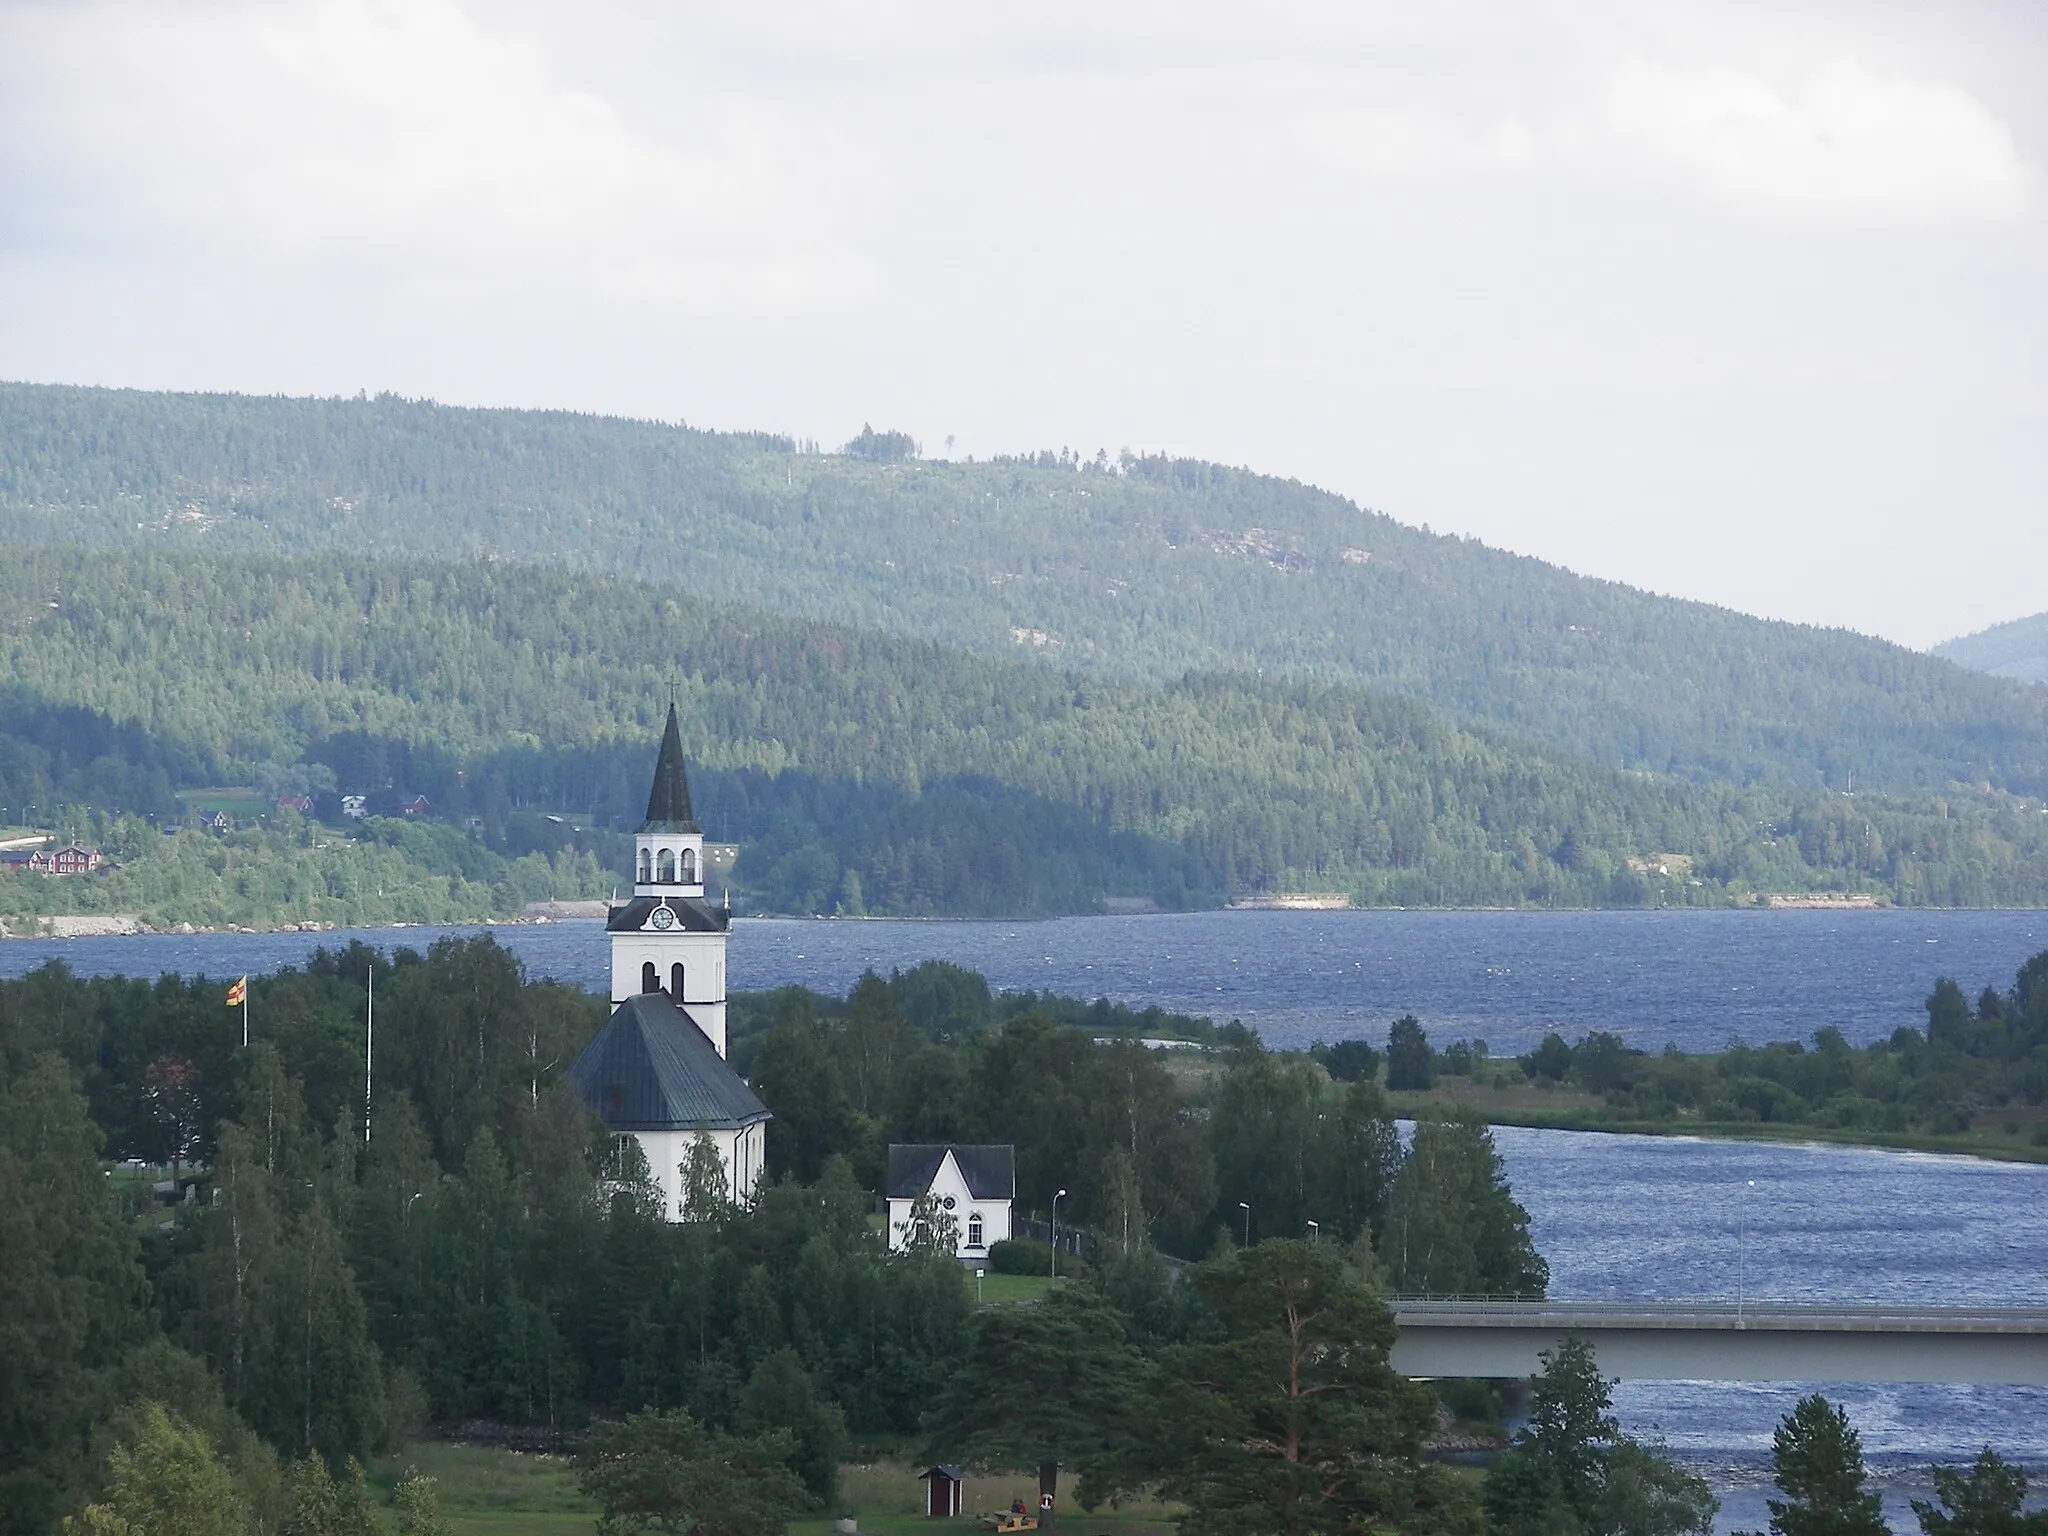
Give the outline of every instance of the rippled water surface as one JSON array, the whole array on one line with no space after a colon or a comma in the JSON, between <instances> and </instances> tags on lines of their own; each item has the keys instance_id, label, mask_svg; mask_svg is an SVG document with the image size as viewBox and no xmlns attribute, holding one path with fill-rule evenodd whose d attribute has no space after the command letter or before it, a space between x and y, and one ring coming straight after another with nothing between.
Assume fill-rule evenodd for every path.
<instances>
[{"instance_id":1,"label":"rippled water surface","mask_svg":"<svg viewBox=\"0 0 2048 1536\"><path fill-rule=\"evenodd\" d=\"M2048 1167L1832 1147L1772 1145L1499 1128L1495 1134L1539 1247L1553 1266L1552 1295L1574 1299L1686 1299L2048 1305ZM2039 1473L2048 1472L2048 1391L2028 1387L1821 1385L1850 1411L1899 1531L1917 1530L1907 1500L1929 1497L1928 1463L1966 1459L1987 1443ZM1724 1502L1722 1529L1764 1529L1772 1427L1811 1384L1629 1383L1616 1390L1619 1414L1634 1433L1662 1439L1711 1480Z\"/></svg>"},{"instance_id":2,"label":"rippled water surface","mask_svg":"<svg viewBox=\"0 0 2048 1536\"><path fill-rule=\"evenodd\" d=\"M1392 1016L1417 1012L1438 1040L1476 1035L1499 1052L1527 1050L1548 1031L1611 1030L1646 1048L1717 1049L1734 1037L1753 1042L1799 1037L1831 1023L1859 1043L1924 1020L1921 1004L1937 974L1958 977L1972 993L1988 981L2005 987L2026 957L2048 947L2048 912L1404 912L1229 912L1065 919L1036 923L743 920L734 929L730 975L736 989L798 983L842 994L860 974L942 957L984 972L999 989L1042 989L1243 1020L1276 1045L1383 1034ZM57 956L82 973L257 972L300 961L316 944L344 942L350 935L270 934L0 942L0 973L15 974ZM530 971L603 988L608 971L603 935L594 922L491 929L524 958ZM449 929L364 931L369 943L426 945Z\"/></svg>"}]
</instances>

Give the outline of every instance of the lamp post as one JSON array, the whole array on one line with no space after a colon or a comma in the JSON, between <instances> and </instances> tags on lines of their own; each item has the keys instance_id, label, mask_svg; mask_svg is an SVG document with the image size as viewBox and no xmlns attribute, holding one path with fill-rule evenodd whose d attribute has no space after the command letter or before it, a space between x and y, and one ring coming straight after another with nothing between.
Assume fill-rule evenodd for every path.
<instances>
[{"instance_id":1,"label":"lamp post","mask_svg":"<svg viewBox=\"0 0 2048 1536\"><path fill-rule=\"evenodd\" d=\"M1755 1180L1748 1180L1739 1199L1738 1322L1739 1329L1744 1325L1746 1290L1746 1241L1748 1194L1755 1189Z\"/></svg>"},{"instance_id":2,"label":"lamp post","mask_svg":"<svg viewBox=\"0 0 2048 1536\"><path fill-rule=\"evenodd\" d=\"M1307 1221L1308 1239L1311 1246L1315 1245L1319 1239L1320 1226L1318 1222L1312 1219Z\"/></svg>"},{"instance_id":3,"label":"lamp post","mask_svg":"<svg viewBox=\"0 0 2048 1536\"><path fill-rule=\"evenodd\" d=\"M1051 1278L1056 1281L1057 1277L1057 1206L1059 1200L1069 1193L1063 1188L1058 1190L1053 1198L1051 1208L1050 1242Z\"/></svg>"},{"instance_id":4,"label":"lamp post","mask_svg":"<svg viewBox=\"0 0 2048 1536\"><path fill-rule=\"evenodd\" d=\"M1251 1209L1249 1203L1240 1201L1238 1205L1240 1210L1244 1213L1243 1220L1244 1227L1241 1248L1249 1248L1249 1224Z\"/></svg>"}]
</instances>

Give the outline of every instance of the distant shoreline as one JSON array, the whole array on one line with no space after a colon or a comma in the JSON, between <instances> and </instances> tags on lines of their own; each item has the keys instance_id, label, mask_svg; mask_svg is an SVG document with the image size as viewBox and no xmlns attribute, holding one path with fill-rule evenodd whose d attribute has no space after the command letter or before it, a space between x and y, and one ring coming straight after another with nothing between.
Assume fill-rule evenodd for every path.
<instances>
[{"instance_id":1,"label":"distant shoreline","mask_svg":"<svg viewBox=\"0 0 2048 1536\"><path fill-rule=\"evenodd\" d=\"M1561 907L1456 905L1435 906L1302 904L1258 901L1178 910L1073 912L1026 916L955 916L749 912L735 915L735 921L854 922L921 924L976 923L1032 924L1081 919L1169 918L1222 912L1290 917L1403 913L1553 916L1561 918L1603 914L1669 915L1810 913L1853 914L2022 913L2048 911L2048 905L1960 906L1905 906L1878 901L1787 898L1754 905L1629 907L1611 906ZM511 928L604 921L610 901L542 903L567 910L505 916L352 923L327 920L279 923L271 926L178 924L158 927L131 913L30 915L0 919L0 942L388 931L434 928ZM10 925L25 922L47 925L42 931L22 932Z\"/></svg>"},{"instance_id":2,"label":"distant shoreline","mask_svg":"<svg viewBox=\"0 0 2048 1536\"><path fill-rule=\"evenodd\" d=\"M1489 1126L1594 1134L1656 1136L1661 1138L1756 1142L1790 1146L1849 1147L1881 1151L1957 1157L1979 1161L2023 1165L2048 1164L2048 1148L1988 1145L1967 1138L1872 1132L1858 1133L1833 1128L1738 1122L1684 1123L1656 1122L1605 1122L1567 1114L1555 1116L1517 1115L1486 1115Z\"/></svg>"}]
</instances>

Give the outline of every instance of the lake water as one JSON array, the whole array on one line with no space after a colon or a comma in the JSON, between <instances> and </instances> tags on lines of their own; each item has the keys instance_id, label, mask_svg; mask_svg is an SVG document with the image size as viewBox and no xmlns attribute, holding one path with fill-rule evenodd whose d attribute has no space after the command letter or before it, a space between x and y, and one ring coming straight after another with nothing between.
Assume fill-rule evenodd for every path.
<instances>
[{"instance_id":1,"label":"lake water","mask_svg":"<svg viewBox=\"0 0 2048 1536\"><path fill-rule=\"evenodd\" d=\"M1830 1023L1859 1044L1924 1021L1923 1001L1937 975L1956 977L1972 995L1987 982L2005 988L2024 959L2048 947L2048 912L1886 910L1867 912L1221 912L1010 923L741 919L733 930L730 981L738 990L797 984L842 995L866 968L886 971L937 957L982 971L999 990L1037 989L1242 1020L1278 1047L1354 1037L1383 1038L1390 1019L1413 1011L1437 1041L1483 1037L1496 1054L1526 1051L1553 1029L1569 1037L1602 1028L1648 1049L1716 1050L1732 1040L1804 1039ZM16 975L55 956L82 974L258 973L301 962L316 946L360 937L383 948L426 945L453 928L325 934L159 936L0 942L0 975ZM595 921L488 929L522 957L529 971L603 990L608 978L605 938Z\"/></svg>"},{"instance_id":2,"label":"lake water","mask_svg":"<svg viewBox=\"0 0 2048 1536\"><path fill-rule=\"evenodd\" d=\"M1649 1049L1802 1038L1830 1023L1860 1043L1924 1021L1922 1003L1937 975L2004 987L2023 960L2048 947L2048 913L1886 911L1657 913L1219 913L1007 923L741 920L733 931L731 980L745 989L797 983L840 994L861 974L940 957L984 972L999 989L1031 988L1245 1020L1276 1046L1383 1034L1392 1016L1415 1011L1436 1040L1480 1036L1499 1054L1527 1049L1546 1033L1606 1029ZM1503 1128L1495 1133L1560 1297L1805 1299L2048 1304L2048 1168L1849 1149L1576 1134ZM2048 1393L2026 1388L1826 1387L1851 1410L1898 1531L1916 1529L1906 1500L1928 1496L1927 1463L1965 1460L1988 1443L2040 1473L2048 1470ZM1632 1431L1663 1438L1722 1495L1721 1530L1765 1528L1770 1432L1804 1387L1666 1383L1624 1385L1616 1404ZM388 949L467 930L411 929L323 935L214 935L0 943L0 974L15 975L56 957L82 974L262 973L354 936ZM608 974L601 926L580 922L490 929L537 974L603 988Z\"/></svg>"}]
</instances>

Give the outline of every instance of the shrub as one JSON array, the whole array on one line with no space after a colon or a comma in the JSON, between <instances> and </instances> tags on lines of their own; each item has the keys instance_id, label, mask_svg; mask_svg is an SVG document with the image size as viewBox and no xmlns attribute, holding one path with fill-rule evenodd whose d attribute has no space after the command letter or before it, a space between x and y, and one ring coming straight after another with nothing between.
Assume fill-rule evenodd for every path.
<instances>
[{"instance_id":1,"label":"shrub","mask_svg":"<svg viewBox=\"0 0 2048 1536\"><path fill-rule=\"evenodd\" d=\"M1361 1040L1345 1040L1329 1046L1317 1045L1310 1054L1320 1062L1333 1079L1344 1082L1376 1079L1379 1070L1380 1054L1369 1042Z\"/></svg>"},{"instance_id":2,"label":"shrub","mask_svg":"<svg viewBox=\"0 0 2048 1536\"><path fill-rule=\"evenodd\" d=\"M990 1267L998 1274L1049 1276L1053 1265L1050 1244L1006 1238L993 1244L989 1251Z\"/></svg>"}]
</instances>

